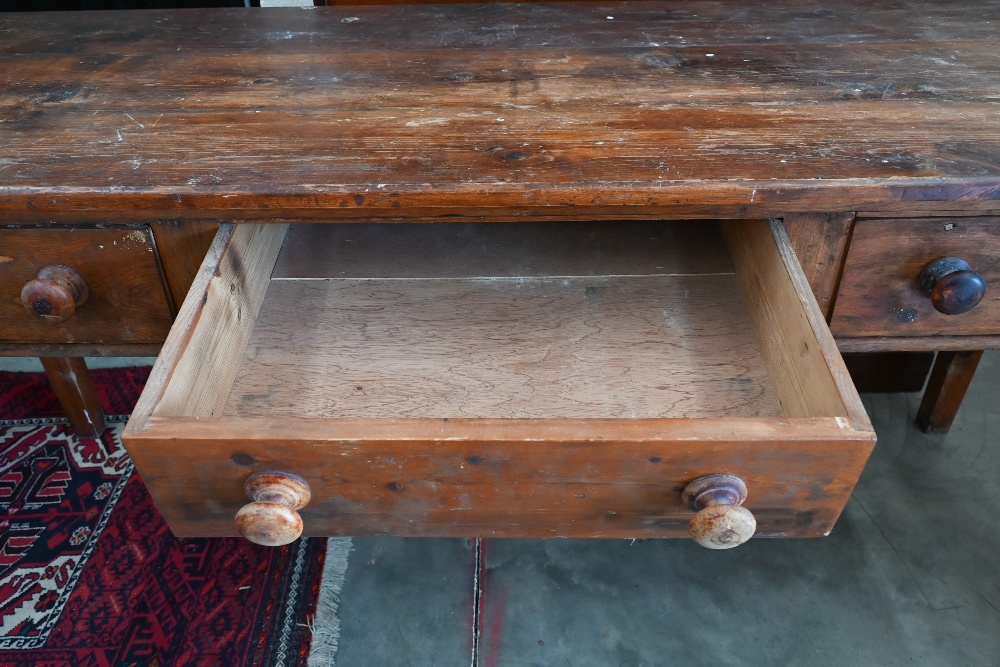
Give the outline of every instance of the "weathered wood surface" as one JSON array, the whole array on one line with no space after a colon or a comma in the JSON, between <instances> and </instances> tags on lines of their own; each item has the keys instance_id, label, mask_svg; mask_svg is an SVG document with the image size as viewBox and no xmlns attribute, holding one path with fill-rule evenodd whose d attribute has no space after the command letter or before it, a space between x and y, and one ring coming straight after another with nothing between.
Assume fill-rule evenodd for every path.
<instances>
[{"instance_id":1,"label":"weathered wood surface","mask_svg":"<svg viewBox=\"0 0 1000 667\"><path fill-rule=\"evenodd\" d=\"M781 416L735 275L723 276L644 276L640 277L280 281L271 284L225 415L323 417L371 417L615 418Z\"/></svg>"},{"instance_id":2,"label":"weathered wood surface","mask_svg":"<svg viewBox=\"0 0 1000 667\"><path fill-rule=\"evenodd\" d=\"M832 313L854 220L853 213L817 214L787 214L782 221L800 265L807 278L822 313L828 322Z\"/></svg>"},{"instance_id":3,"label":"weathered wood surface","mask_svg":"<svg viewBox=\"0 0 1000 667\"><path fill-rule=\"evenodd\" d=\"M728 221L722 225L743 297L750 312L758 344L785 417L846 416L858 430L871 430L870 424L806 278L797 262L790 242L780 221L757 221L742 222Z\"/></svg>"},{"instance_id":4,"label":"weathered wood surface","mask_svg":"<svg viewBox=\"0 0 1000 667\"><path fill-rule=\"evenodd\" d=\"M1000 2L897 2L793 0L771 3L674 2L467 4L287 9L0 15L0 216L7 219L73 217L99 210L124 215L263 217L298 214L332 220L441 218L770 216L792 211L997 209L1000 196L1000 70Z\"/></svg>"},{"instance_id":5,"label":"weathered wood surface","mask_svg":"<svg viewBox=\"0 0 1000 667\"><path fill-rule=\"evenodd\" d=\"M983 350L955 352L939 352L915 421L921 429L929 433L943 434L949 431L983 354Z\"/></svg>"},{"instance_id":6,"label":"weathered wood surface","mask_svg":"<svg viewBox=\"0 0 1000 667\"><path fill-rule=\"evenodd\" d=\"M60 405L68 418L77 437L99 438L105 427L105 417L103 407L92 383L84 357L41 357L41 362L52 387L58 398Z\"/></svg>"},{"instance_id":7,"label":"weathered wood surface","mask_svg":"<svg viewBox=\"0 0 1000 667\"><path fill-rule=\"evenodd\" d=\"M71 343L113 345L158 344L164 341L171 324L171 311L148 227L99 227L91 226L0 228L0 345L19 344L58 345ZM51 324L41 321L26 310L21 299L22 288L36 277L38 270L48 265L65 265L79 273L89 286L89 297L65 322ZM52 357L43 347L34 353ZM84 354L79 350L70 356Z\"/></svg>"},{"instance_id":8,"label":"weathered wood surface","mask_svg":"<svg viewBox=\"0 0 1000 667\"><path fill-rule=\"evenodd\" d=\"M962 336L996 336L1000 317L1000 253L1000 217L885 220L860 220L855 226L830 327L837 337L936 337L927 341L932 349L949 349L936 346L937 337ZM921 272L929 263L946 255L964 258L987 283L984 299L969 312L957 315L946 315L935 310L928 295L920 290L917 283ZM964 349L988 349L997 343L984 345L970 341Z\"/></svg>"},{"instance_id":9,"label":"weathered wood surface","mask_svg":"<svg viewBox=\"0 0 1000 667\"><path fill-rule=\"evenodd\" d=\"M151 225L156 248L173 303L175 313L179 309L218 230L218 223L194 220L155 220Z\"/></svg>"},{"instance_id":10,"label":"weathered wood surface","mask_svg":"<svg viewBox=\"0 0 1000 667\"><path fill-rule=\"evenodd\" d=\"M164 414L180 414L200 417L218 415L226 402L268 285L268 280L286 230L283 225L226 225L221 227L190 289L194 295L186 298L154 367L147 385L150 390L143 392L133 414L141 416L153 411Z\"/></svg>"},{"instance_id":11,"label":"weathered wood surface","mask_svg":"<svg viewBox=\"0 0 1000 667\"><path fill-rule=\"evenodd\" d=\"M967 351L971 349L995 349L1000 348L1000 336L994 335L987 336L951 336L929 337L896 336L890 337L875 336L867 337L837 337L837 348L844 353L856 353L898 351Z\"/></svg>"},{"instance_id":12,"label":"weathered wood surface","mask_svg":"<svg viewBox=\"0 0 1000 667\"><path fill-rule=\"evenodd\" d=\"M694 478L721 471L737 475L751 488L747 505L758 518L760 536L819 536L829 531L847 500L874 443L874 435L840 364L816 374L816 359L831 357L832 341L820 331L824 325L800 270L778 282L777 292L750 315L765 320L767 307L791 321L787 356L803 353L812 361L808 391L814 393L778 417L697 419L561 417L540 418L392 417L390 405L381 417L302 416L301 404L269 416L221 415L219 399L234 390L233 362L241 346L225 343L246 335L256 316L249 302L242 318L229 318L228 329L212 314L232 309L233 293L259 293L267 274L258 258L275 254L274 225L224 225L190 292L122 440L177 535L233 535L235 514L246 502L243 484L252 473L273 470L302 476L313 489L313 498L302 512L305 534L316 535L662 537L685 537L692 512L681 503L681 490ZM733 226L750 236L747 253L764 255L739 267L743 279L765 285L769 274L761 268L772 261L787 269L793 253L778 224L758 221ZM191 380L185 368L196 368L212 344L223 350L226 369ZM338 383L336 373L302 381L307 365L295 379L297 389L314 382L321 387ZM283 321L286 330L298 329L313 316L306 308ZM321 284L338 281L278 278L269 284ZM787 291L796 291L804 316L791 312ZM778 235L768 250L761 237L769 231ZM257 318L257 328L268 321L267 302ZM783 378L786 393L805 385ZM251 339L246 355L258 355ZM718 245L709 225L703 231ZM781 368L784 360L767 362ZM300 243L309 237L292 234Z\"/></svg>"},{"instance_id":13,"label":"weathered wood surface","mask_svg":"<svg viewBox=\"0 0 1000 667\"><path fill-rule=\"evenodd\" d=\"M417 224L398 231L380 226L292 226L278 260L224 415L238 416L309 417L690 418L777 416L781 414L725 244L717 227L693 223L623 222L616 224Z\"/></svg>"},{"instance_id":14,"label":"weathered wood surface","mask_svg":"<svg viewBox=\"0 0 1000 667\"><path fill-rule=\"evenodd\" d=\"M750 489L746 506L758 517L758 537L808 537L828 534L848 499L874 444L874 433L851 429L840 418L776 419L549 420L212 418L152 417L137 429L131 421L123 437L130 454L173 532L179 536L235 536L234 514L245 504L244 481L255 471L277 470L302 476L314 491L309 505L300 511L306 535L341 535L551 537L687 537L692 512L681 502L681 490L694 478L722 471L741 477Z\"/></svg>"}]
</instances>

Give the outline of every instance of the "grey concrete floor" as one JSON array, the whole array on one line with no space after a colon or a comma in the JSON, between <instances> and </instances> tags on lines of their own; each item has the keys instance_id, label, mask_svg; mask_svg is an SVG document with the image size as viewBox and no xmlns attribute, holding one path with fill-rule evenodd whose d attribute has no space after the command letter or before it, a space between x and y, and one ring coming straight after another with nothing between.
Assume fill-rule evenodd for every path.
<instances>
[{"instance_id":1,"label":"grey concrete floor","mask_svg":"<svg viewBox=\"0 0 1000 667\"><path fill-rule=\"evenodd\" d=\"M339 667L382 665L505 667L684 665L855 665L1000 666L1000 355L987 352L952 431L945 436L926 436L912 425L920 394L891 394L863 396L880 440L850 503L830 538L811 540L754 540L732 551L710 552L687 541L555 540L445 540L355 539L341 600L341 641L336 663ZM481 573L478 613L475 609L476 571Z\"/></svg>"}]
</instances>

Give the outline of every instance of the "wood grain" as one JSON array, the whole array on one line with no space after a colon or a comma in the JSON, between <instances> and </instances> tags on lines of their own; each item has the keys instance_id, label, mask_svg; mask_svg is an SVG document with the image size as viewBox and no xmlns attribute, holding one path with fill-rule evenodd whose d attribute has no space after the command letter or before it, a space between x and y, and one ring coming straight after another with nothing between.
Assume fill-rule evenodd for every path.
<instances>
[{"instance_id":1,"label":"wood grain","mask_svg":"<svg viewBox=\"0 0 1000 667\"><path fill-rule=\"evenodd\" d=\"M871 430L870 423L791 246L780 220L765 221L724 222L722 226L744 298L750 311L759 346L784 414L793 417L841 415L849 417L859 430Z\"/></svg>"},{"instance_id":2,"label":"wood grain","mask_svg":"<svg viewBox=\"0 0 1000 667\"><path fill-rule=\"evenodd\" d=\"M1000 286L1000 217L885 220L863 220L856 224L841 283L836 307L830 325L834 335L848 337L883 336L897 337L966 336L988 336L997 334L997 324L1000 319L1000 291L990 286ZM983 301L971 311L960 315L951 316L936 312L927 295L918 290L917 279L925 266L938 258L950 255L962 257L986 280L987 289ZM965 349L983 349L981 345L969 343Z\"/></svg>"},{"instance_id":3,"label":"wood grain","mask_svg":"<svg viewBox=\"0 0 1000 667\"><path fill-rule=\"evenodd\" d=\"M972 349L1000 349L1000 336L994 335L987 336L955 336L911 337L907 336L885 337L880 336L874 337L855 338L838 336L836 340L838 349L842 352L922 351L966 351Z\"/></svg>"},{"instance_id":4,"label":"wood grain","mask_svg":"<svg viewBox=\"0 0 1000 667\"><path fill-rule=\"evenodd\" d=\"M816 213L812 214L793 214L785 216L782 221L796 255L824 316L828 322L832 313L846 255L854 219L854 213L844 213L830 214Z\"/></svg>"},{"instance_id":5,"label":"wood grain","mask_svg":"<svg viewBox=\"0 0 1000 667\"><path fill-rule=\"evenodd\" d=\"M41 363L63 410L68 418L76 436L82 438L99 438L105 427L104 409L92 383L85 360L80 357L41 357Z\"/></svg>"},{"instance_id":6,"label":"wood grain","mask_svg":"<svg viewBox=\"0 0 1000 667\"><path fill-rule=\"evenodd\" d=\"M212 216L269 218L291 215L398 220L518 216L624 216L644 214L749 217L807 211L867 210L997 209L1000 123L994 110L1000 75L997 34L983 18L1000 9L997 2L787 1L743 4L669 1L658 2L409 5L256 11L224 10L5 16L0 20L0 71L9 73L0 103L0 141L5 147L0 213L8 219L46 219L99 210L123 216Z\"/></svg>"},{"instance_id":7,"label":"wood grain","mask_svg":"<svg viewBox=\"0 0 1000 667\"><path fill-rule=\"evenodd\" d=\"M663 417L777 416L779 412L719 229L705 224L625 223L610 225L586 223L291 227L224 414L249 416L462 417L605 417L638 418Z\"/></svg>"},{"instance_id":8,"label":"wood grain","mask_svg":"<svg viewBox=\"0 0 1000 667\"><path fill-rule=\"evenodd\" d=\"M243 481L254 472L278 469L306 478L314 494L301 513L305 535L342 535L548 537L688 537L688 522L694 514L681 502L682 489L695 478L722 471L740 476L751 490L746 505L758 519L758 537L801 537L825 535L833 526L874 444L874 433L851 430L842 419L603 420L599 419L507 420L435 419L152 418L137 430L131 421L125 435L131 455L174 533L180 536L234 536L233 515L246 502Z\"/></svg>"},{"instance_id":9,"label":"wood grain","mask_svg":"<svg viewBox=\"0 0 1000 667\"><path fill-rule=\"evenodd\" d=\"M150 225L156 245L156 250L168 286L175 312L183 302L185 297L218 230L218 223L212 221L190 220L155 220Z\"/></svg>"},{"instance_id":10,"label":"wood grain","mask_svg":"<svg viewBox=\"0 0 1000 667\"><path fill-rule=\"evenodd\" d=\"M285 230L283 225L227 225L222 226L182 307L153 369L148 384L153 389L143 392L134 412L141 420L150 414L171 415L211 416L220 412L225 403L260 306Z\"/></svg>"},{"instance_id":11,"label":"wood grain","mask_svg":"<svg viewBox=\"0 0 1000 667\"><path fill-rule=\"evenodd\" d=\"M916 419L917 425L926 433L944 434L948 432L956 416L983 354L982 349L957 352L938 352Z\"/></svg>"},{"instance_id":12,"label":"wood grain","mask_svg":"<svg viewBox=\"0 0 1000 667\"><path fill-rule=\"evenodd\" d=\"M314 497L301 513L307 535L685 537L692 513L681 502L681 490L693 479L719 471L737 475L752 489L747 505L758 519L759 536L810 536L827 534L842 509L875 441L867 421L853 412L857 398L848 384L837 416L789 416L761 418L660 419L407 417L303 417L299 406L268 417L208 415L200 401L175 402L169 409L156 405L171 388L171 367L180 359L198 357L184 349L217 328L198 315L212 278L230 263L228 253L253 254L274 242L260 237L242 246L228 241L232 228L224 226L204 265L122 439L173 530L179 535L233 535L235 512L244 504L243 483L253 473L277 469L306 479ZM788 240L779 236L769 251L761 238L747 247L760 261L795 262ZM228 394L233 381L227 372L207 374L203 391L213 396ZM294 319L282 321L288 333L309 327L314 311L302 308ZM805 300L811 295L800 271L785 282ZM339 380L335 374L296 384L301 393L313 381L328 387ZM780 226L759 222L748 234L780 233ZM459 282L452 280L381 280L386 283L437 284ZM813 302L807 328L825 326ZM276 279L270 286L337 282ZM266 303L256 325L268 323ZM742 275L759 280L755 270L742 269ZM826 338L819 345L825 355L832 342ZM819 392L836 380L817 381ZM247 347L248 359L257 355L252 342ZM261 285L266 272L254 271ZM372 281L341 280L346 285Z\"/></svg>"},{"instance_id":13,"label":"wood grain","mask_svg":"<svg viewBox=\"0 0 1000 667\"><path fill-rule=\"evenodd\" d=\"M245 416L360 417L631 418L674 417L775 416L780 415L734 275L721 276L384 280L276 281L272 282L224 414Z\"/></svg>"},{"instance_id":14,"label":"wood grain","mask_svg":"<svg viewBox=\"0 0 1000 667\"><path fill-rule=\"evenodd\" d=\"M83 305L89 297L89 289L85 280L74 270L63 265L47 265L39 270L34 279L25 284L21 293L21 300L28 313L49 325L64 323L74 315L77 307Z\"/></svg>"},{"instance_id":15,"label":"wood grain","mask_svg":"<svg viewBox=\"0 0 1000 667\"><path fill-rule=\"evenodd\" d=\"M159 344L165 339L171 323L171 314L148 227L92 226L70 228L14 227L0 228L0 344L30 343L48 345L76 343L89 344ZM89 297L67 321L55 324L45 323L30 315L21 302L21 289L33 279L41 268L48 265L66 265L84 277L89 289Z\"/></svg>"}]
</instances>

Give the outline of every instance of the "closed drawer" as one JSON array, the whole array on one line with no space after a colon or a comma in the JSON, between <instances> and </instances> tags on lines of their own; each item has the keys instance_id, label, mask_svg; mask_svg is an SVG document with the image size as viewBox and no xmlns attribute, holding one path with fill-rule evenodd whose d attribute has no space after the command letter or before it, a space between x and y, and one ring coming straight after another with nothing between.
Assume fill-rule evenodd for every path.
<instances>
[{"instance_id":1,"label":"closed drawer","mask_svg":"<svg viewBox=\"0 0 1000 667\"><path fill-rule=\"evenodd\" d=\"M301 477L311 488L311 500L299 511L308 535L685 537L693 512L681 501L685 485L703 476L724 472L745 481L759 536L813 536L827 534L844 506L874 443L874 434L780 224L766 221L679 223L603 223L348 225L224 225L191 289L123 438L170 529L182 536L235 535L234 515L248 502L243 485L251 474L278 471Z\"/></svg>"},{"instance_id":2,"label":"closed drawer","mask_svg":"<svg viewBox=\"0 0 1000 667\"><path fill-rule=\"evenodd\" d=\"M909 337L1000 336L1000 265L1000 218L992 217L971 218L877 219L858 221L855 226L830 326L835 336L849 338L882 336ZM986 283L985 295L979 304L967 312L951 315L936 311L929 296L918 284L921 273L931 262L946 256L962 258Z\"/></svg>"},{"instance_id":3,"label":"closed drawer","mask_svg":"<svg viewBox=\"0 0 1000 667\"><path fill-rule=\"evenodd\" d=\"M150 230L146 227L22 227L0 229L0 342L11 343L58 344L75 343L102 344L128 343L160 343L165 339L172 321L170 307L161 276ZM44 267L69 267L85 284L86 297L62 322L45 321L29 312L22 301L22 292ZM39 311L51 310L53 296L39 293Z\"/></svg>"}]
</instances>

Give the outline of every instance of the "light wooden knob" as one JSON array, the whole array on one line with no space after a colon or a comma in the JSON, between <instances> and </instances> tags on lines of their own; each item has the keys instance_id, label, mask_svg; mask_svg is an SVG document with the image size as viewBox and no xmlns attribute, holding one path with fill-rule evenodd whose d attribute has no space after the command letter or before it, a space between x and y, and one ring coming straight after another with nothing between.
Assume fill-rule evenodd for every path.
<instances>
[{"instance_id":1,"label":"light wooden knob","mask_svg":"<svg viewBox=\"0 0 1000 667\"><path fill-rule=\"evenodd\" d=\"M686 506L697 513L692 519L689 525L690 535L701 546L712 549L727 549L741 545L752 537L756 530L756 519L749 510L741 506L747 496L747 488L743 481L734 475L724 474L713 474L696 479L687 485L682 494L682 499Z\"/></svg>"},{"instance_id":2,"label":"light wooden knob","mask_svg":"<svg viewBox=\"0 0 1000 667\"><path fill-rule=\"evenodd\" d=\"M22 303L32 315L49 324L56 324L64 322L73 316L77 307L83 305L89 296L89 288L83 277L72 268L60 265L48 265L39 270L35 278L24 286L21 293Z\"/></svg>"},{"instance_id":3,"label":"light wooden knob","mask_svg":"<svg viewBox=\"0 0 1000 667\"><path fill-rule=\"evenodd\" d=\"M945 315L957 315L965 313L976 307L982 300L985 294L986 284L981 275L973 271L966 260L956 257L942 257L932 262L925 267L918 278L918 286L930 299L934 308Z\"/></svg>"},{"instance_id":4,"label":"light wooden knob","mask_svg":"<svg viewBox=\"0 0 1000 667\"><path fill-rule=\"evenodd\" d=\"M236 514L236 523L239 533L249 541L263 546L281 546L291 543L300 537L303 531L303 522L297 511L306 506L311 497L311 491L307 482L301 477L288 473L268 471L253 474L246 481L243 488L252 502L242 507Z\"/></svg>"}]
</instances>

